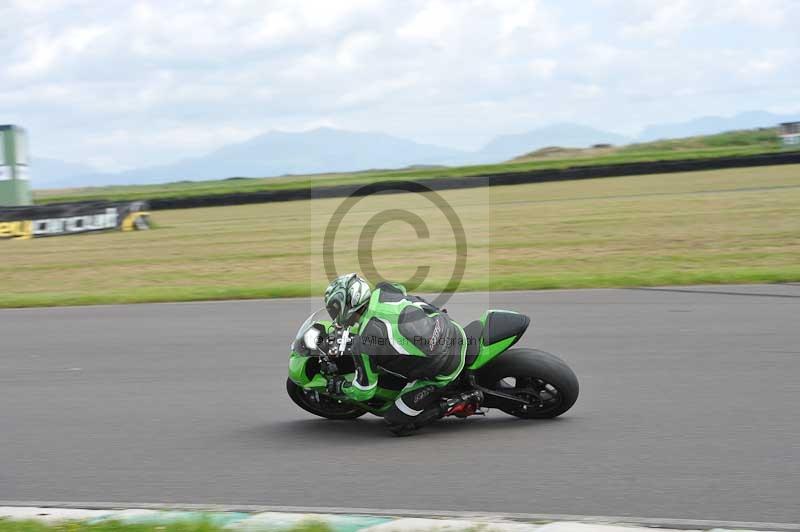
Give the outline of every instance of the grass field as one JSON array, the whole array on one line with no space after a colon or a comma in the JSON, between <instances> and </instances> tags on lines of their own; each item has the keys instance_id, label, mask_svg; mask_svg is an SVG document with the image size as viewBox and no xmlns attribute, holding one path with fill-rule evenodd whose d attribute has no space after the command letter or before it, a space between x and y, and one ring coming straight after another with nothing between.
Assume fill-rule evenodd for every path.
<instances>
[{"instance_id":1,"label":"grass field","mask_svg":"<svg viewBox=\"0 0 800 532\"><path fill-rule=\"evenodd\" d=\"M463 222L468 247L465 275L459 290L492 289L521 289L744 282L800 281L800 165L626 177L449 191L442 194ZM0 307L318 295L327 282L321 265L322 235L334 209L343 202L339 199L155 212L156 229L148 232L99 234L24 241L0 241ZM372 216L388 209L406 209L429 221L430 237L421 239L406 222L373 220L375 265L385 278L408 279L419 264L431 268L422 290L437 290L446 285L457 259L452 230L446 218L424 198L405 194L365 198L344 218L335 244L338 272L361 270L357 250L362 228Z\"/></svg>"},{"instance_id":2,"label":"grass field","mask_svg":"<svg viewBox=\"0 0 800 532\"><path fill-rule=\"evenodd\" d=\"M344 184L355 184L400 179L419 181L439 177L452 177L548 169L562 169L568 167L686 159L702 159L778 152L783 150L774 129L763 129L722 133L714 135L640 143L617 147L592 149L555 149L540 150L506 163L488 165L402 170L382 170L347 173L322 174L303 176L228 179L196 182L180 182L152 185L99 187L34 191L36 203L103 199L116 200L142 200L160 198L190 197L274 190L297 189Z\"/></svg>"}]
</instances>

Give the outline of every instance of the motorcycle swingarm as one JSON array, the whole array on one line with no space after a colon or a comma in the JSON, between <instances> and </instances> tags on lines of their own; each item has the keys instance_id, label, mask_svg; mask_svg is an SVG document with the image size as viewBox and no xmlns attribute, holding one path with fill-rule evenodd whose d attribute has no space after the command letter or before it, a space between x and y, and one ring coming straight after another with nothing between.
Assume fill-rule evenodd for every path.
<instances>
[{"instance_id":1,"label":"motorcycle swingarm","mask_svg":"<svg viewBox=\"0 0 800 532\"><path fill-rule=\"evenodd\" d=\"M482 386L478 384L474 374L470 375L468 379L470 386L486 395L514 402L523 405L532 405L530 402L515 396L494 390Z\"/></svg>"}]
</instances>

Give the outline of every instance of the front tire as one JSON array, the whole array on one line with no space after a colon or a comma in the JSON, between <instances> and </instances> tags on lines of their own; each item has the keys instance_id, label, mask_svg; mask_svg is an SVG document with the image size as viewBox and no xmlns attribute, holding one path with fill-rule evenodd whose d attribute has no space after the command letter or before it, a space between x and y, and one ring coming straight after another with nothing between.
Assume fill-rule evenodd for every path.
<instances>
[{"instance_id":1,"label":"front tire","mask_svg":"<svg viewBox=\"0 0 800 532\"><path fill-rule=\"evenodd\" d=\"M345 420L358 418L368 412L354 405L337 401L323 394L319 394L315 392L307 390L299 386L290 379L287 379L287 393L294 403L308 412L321 417L334 420Z\"/></svg>"},{"instance_id":2,"label":"front tire","mask_svg":"<svg viewBox=\"0 0 800 532\"><path fill-rule=\"evenodd\" d=\"M494 406L509 414L526 419L554 418L564 413L573 406L579 396L579 386L577 377L565 362L555 355L540 350L520 348L508 350L480 372L479 378L482 385L506 394L524 398L532 403L528 406L522 405L500 398L493 397L488 407Z\"/></svg>"}]
</instances>

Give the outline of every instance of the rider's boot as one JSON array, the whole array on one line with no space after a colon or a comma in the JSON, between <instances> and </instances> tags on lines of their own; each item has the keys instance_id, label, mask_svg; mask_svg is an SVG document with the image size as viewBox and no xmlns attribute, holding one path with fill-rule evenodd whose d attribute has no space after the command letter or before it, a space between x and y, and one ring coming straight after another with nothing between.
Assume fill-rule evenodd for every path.
<instances>
[{"instance_id":1,"label":"rider's boot","mask_svg":"<svg viewBox=\"0 0 800 532\"><path fill-rule=\"evenodd\" d=\"M475 391L465 392L456 396L442 400L427 409L415 419L413 423L388 423L388 429L394 434L398 436L405 436L412 433L428 423L442 417L454 415L462 418L477 414L477 410L482 402L484 397L482 391L474 390Z\"/></svg>"}]
</instances>

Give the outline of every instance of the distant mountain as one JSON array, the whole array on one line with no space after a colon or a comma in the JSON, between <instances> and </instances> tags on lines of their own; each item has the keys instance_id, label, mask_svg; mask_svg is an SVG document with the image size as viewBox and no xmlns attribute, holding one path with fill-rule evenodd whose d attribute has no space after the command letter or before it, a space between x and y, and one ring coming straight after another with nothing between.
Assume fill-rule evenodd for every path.
<instances>
[{"instance_id":1,"label":"distant mountain","mask_svg":"<svg viewBox=\"0 0 800 532\"><path fill-rule=\"evenodd\" d=\"M73 163L49 158L31 157L30 165L32 182L36 188L55 188L73 186L86 180L90 180L94 176L100 175L97 170L87 165L77 163Z\"/></svg>"},{"instance_id":2,"label":"distant mountain","mask_svg":"<svg viewBox=\"0 0 800 532\"><path fill-rule=\"evenodd\" d=\"M618 134L600 130L587 126L576 124L564 123L546 126L525 133L499 136L488 143L485 147L475 154L477 162L498 162L505 161L540 148L551 146L578 148L588 147L599 143L618 144L630 143L631 139Z\"/></svg>"},{"instance_id":3,"label":"distant mountain","mask_svg":"<svg viewBox=\"0 0 800 532\"><path fill-rule=\"evenodd\" d=\"M270 132L240 143L232 144L200 157L181 160L171 164L134 169L114 174L93 172L89 167L72 166L52 160L37 160L32 184L37 188L118 184L143 184L193 180L223 179L230 177L257 177L413 167L501 162L543 146L558 146L581 147L603 142L618 143L628 141L624 137L584 126L569 124L559 124L538 129L527 133L497 137L481 150L470 152L447 147L419 143L380 133L355 132L328 128L320 128L304 132Z\"/></svg>"},{"instance_id":4,"label":"distant mountain","mask_svg":"<svg viewBox=\"0 0 800 532\"><path fill-rule=\"evenodd\" d=\"M87 166L49 159L35 159L31 169L32 183L35 188L46 188L119 184L144 184L194 180L222 179L232 177L266 177L290 174L305 174L445 165L460 165L504 162L544 147L583 148L598 144L624 145L636 140L646 141L664 138L677 138L732 130L774 126L778 123L800 118L796 116L783 116L761 111L753 111L729 117L706 117L686 122L647 126L636 139L578 124L565 123L546 126L523 133L497 136L478 151L465 151L452 148L420 143L380 133L355 132L329 128L320 128L303 132L269 132L240 143L224 146L204 156L181 160L171 164L134 169L119 173L100 173Z\"/></svg>"},{"instance_id":5,"label":"distant mountain","mask_svg":"<svg viewBox=\"0 0 800 532\"><path fill-rule=\"evenodd\" d=\"M779 115L764 111L747 111L729 117L707 116L683 122L646 126L642 131L637 140L646 141L674 138L680 138L701 135L705 135L735 130L750 129L761 127L772 127L782 122L800 120L800 115Z\"/></svg>"},{"instance_id":6,"label":"distant mountain","mask_svg":"<svg viewBox=\"0 0 800 532\"><path fill-rule=\"evenodd\" d=\"M172 164L131 170L114 175L111 181L119 183L156 183L170 181L219 179L231 177L256 177L364 170L378 168L400 168L412 165L440 165L455 164L464 159L466 152L450 148L419 143L380 133L353 132L328 128L320 128L304 132L270 132L241 143L228 145L204 156L182 160ZM95 176L107 183L110 176Z\"/></svg>"}]
</instances>

